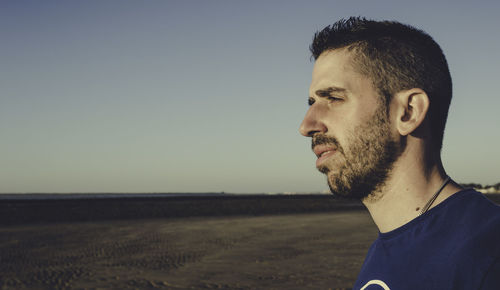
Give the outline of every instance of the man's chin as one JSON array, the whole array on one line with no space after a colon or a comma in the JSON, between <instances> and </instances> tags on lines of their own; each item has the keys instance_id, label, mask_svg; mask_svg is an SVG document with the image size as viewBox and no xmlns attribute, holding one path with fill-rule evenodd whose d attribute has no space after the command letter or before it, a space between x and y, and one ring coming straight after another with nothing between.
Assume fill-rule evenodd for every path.
<instances>
[{"instance_id":1,"label":"man's chin","mask_svg":"<svg viewBox=\"0 0 500 290\"><path fill-rule=\"evenodd\" d=\"M331 177L338 178L342 175L345 170L345 167L332 162L328 163L329 162L325 162L325 163L321 165L316 167L318 171L326 175L329 180Z\"/></svg>"},{"instance_id":2,"label":"man's chin","mask_svg":"<svg viewBox=\"0 0 500 290\"><path fill-rule=\"evenodd\" d=\"M342 199L359 199L359 198L352 194L352 192L344 190L340 190L338 187L330 185L330 191L333 195L334 197Z\"/></svg>"},{"instance_id":3,"label":"man's chin","mask_svg":"<svg viewBox=\"0 0 500 290\"><path fill-rule=\"evenodd\" d=\"M322 165L322 166L317 167L317 170L324 174L328 176L328 174L330 171L330 169L326 166Z\"/></svg>"},{"instance_id":4,"label":"man's chin","mask_svg":"<svg viewBox=\"0 0 500 290\"><path fill-rule=\"evenodd\" d=\"M331 193L336 197L346 199L353 199L350 188L344 183L338 175L331 172L328 172L324 174L326 174L328 183L330 190Z\"/></svg>"},{"instance_id":5,"label":"man's chin","mask_svg":"<svg viewBox=\"0 0 500 290\"><path fill-rule=\"evenodd\" d=\"M352 180L348 180L345 176L342 177L336 174L332 174L330 171L330 174L327 174L328 184L331 192L335 197L343 199L358 200L362 200L370 194L368 191L368 193L357 188Z\"/></svg>"}]
</instances>

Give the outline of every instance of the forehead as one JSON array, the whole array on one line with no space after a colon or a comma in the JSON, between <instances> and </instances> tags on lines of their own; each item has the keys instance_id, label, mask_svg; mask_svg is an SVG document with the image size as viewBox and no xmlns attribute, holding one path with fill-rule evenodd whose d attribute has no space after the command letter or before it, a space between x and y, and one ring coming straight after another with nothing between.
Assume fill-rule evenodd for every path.
<instances>
[{"instance_id":1,"label":"forehead","mask_svg":"<svg viewBox=\"0 0 500 290\"><path fill-rule=\"evenodd\" d=\"M331 86L343 88L350 94L357 95L371 93L369 94L377 95L371 80L355 70L352 61L353 54L346 49L336 49L323 52L315 62L312 75L312 80L310 90L310 96L314 95L314 92Z\"/></svg>"}]
</instances>

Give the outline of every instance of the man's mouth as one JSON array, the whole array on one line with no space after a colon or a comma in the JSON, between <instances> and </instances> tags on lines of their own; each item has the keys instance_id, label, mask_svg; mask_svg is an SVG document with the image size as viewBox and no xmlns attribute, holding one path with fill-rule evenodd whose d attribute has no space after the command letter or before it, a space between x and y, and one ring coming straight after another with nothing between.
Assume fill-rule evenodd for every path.
<instances>
[{"instance_id":1,"label":"man's mouth","mask_svg":"<svg viewBox=\"0 0 500 290\"><path fill-rule=\"evenodd\" d=\"M313 148L313 150L316 155L318 159L316 161L316 167L320 167L330 156L334 155L337 151L336 147L334 147L330 145L318 145Z\"/></svg>"}]
</instances>

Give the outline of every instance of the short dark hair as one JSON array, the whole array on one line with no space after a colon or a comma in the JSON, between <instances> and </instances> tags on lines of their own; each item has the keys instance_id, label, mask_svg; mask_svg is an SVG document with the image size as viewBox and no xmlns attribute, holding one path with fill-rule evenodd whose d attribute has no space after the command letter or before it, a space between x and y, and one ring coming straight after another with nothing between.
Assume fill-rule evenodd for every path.
<instances>
[{"instance_id":1,"label":"short dark hair","mask_svg":"<svg viewBox=\"0 0 500 290\"><path fill-rule=\"evenodd\" d=\"M324 51L345 48L354 53L352 58L354 67L357 71L370 78L378 92L383 98L384 103L387 107L393 95L402 90L414 88L420 88L426 92L430 100L430 106L426 117L429 122L431 133L431 145L435 152L440 152L441 148L448 111L452 96L452 83L446 59L439 45L426 33L411 26L394 21L376 21L358 17L351 17L336 22L315 33L310 49L315 61Z\"/></svg>"}]
</instances>

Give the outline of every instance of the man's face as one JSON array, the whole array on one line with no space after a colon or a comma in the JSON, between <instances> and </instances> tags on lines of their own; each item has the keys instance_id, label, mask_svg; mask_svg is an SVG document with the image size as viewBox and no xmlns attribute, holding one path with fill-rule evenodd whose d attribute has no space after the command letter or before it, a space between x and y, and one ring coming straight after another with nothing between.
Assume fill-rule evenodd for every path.
<instances>
[{"instance_id":1,"label":"man's face","mask_svg":"<svg viewBox=\"0 0 500 290\"><path fill-rule=\"evenodd\" d=\"M317 155L316 168L326 174L331 191L336 195L362 199L381 187L389 175L392 165L399 155L400 150L391 132L391 125L384 106L371 81L354 70L351 64L349 52L344 49L326 51L318 57L314 66L312 80L309 93L309 101L310 107L300 127L300 131L304 136L312 137L313 152Z\"/></svg>"}]
</instances>

